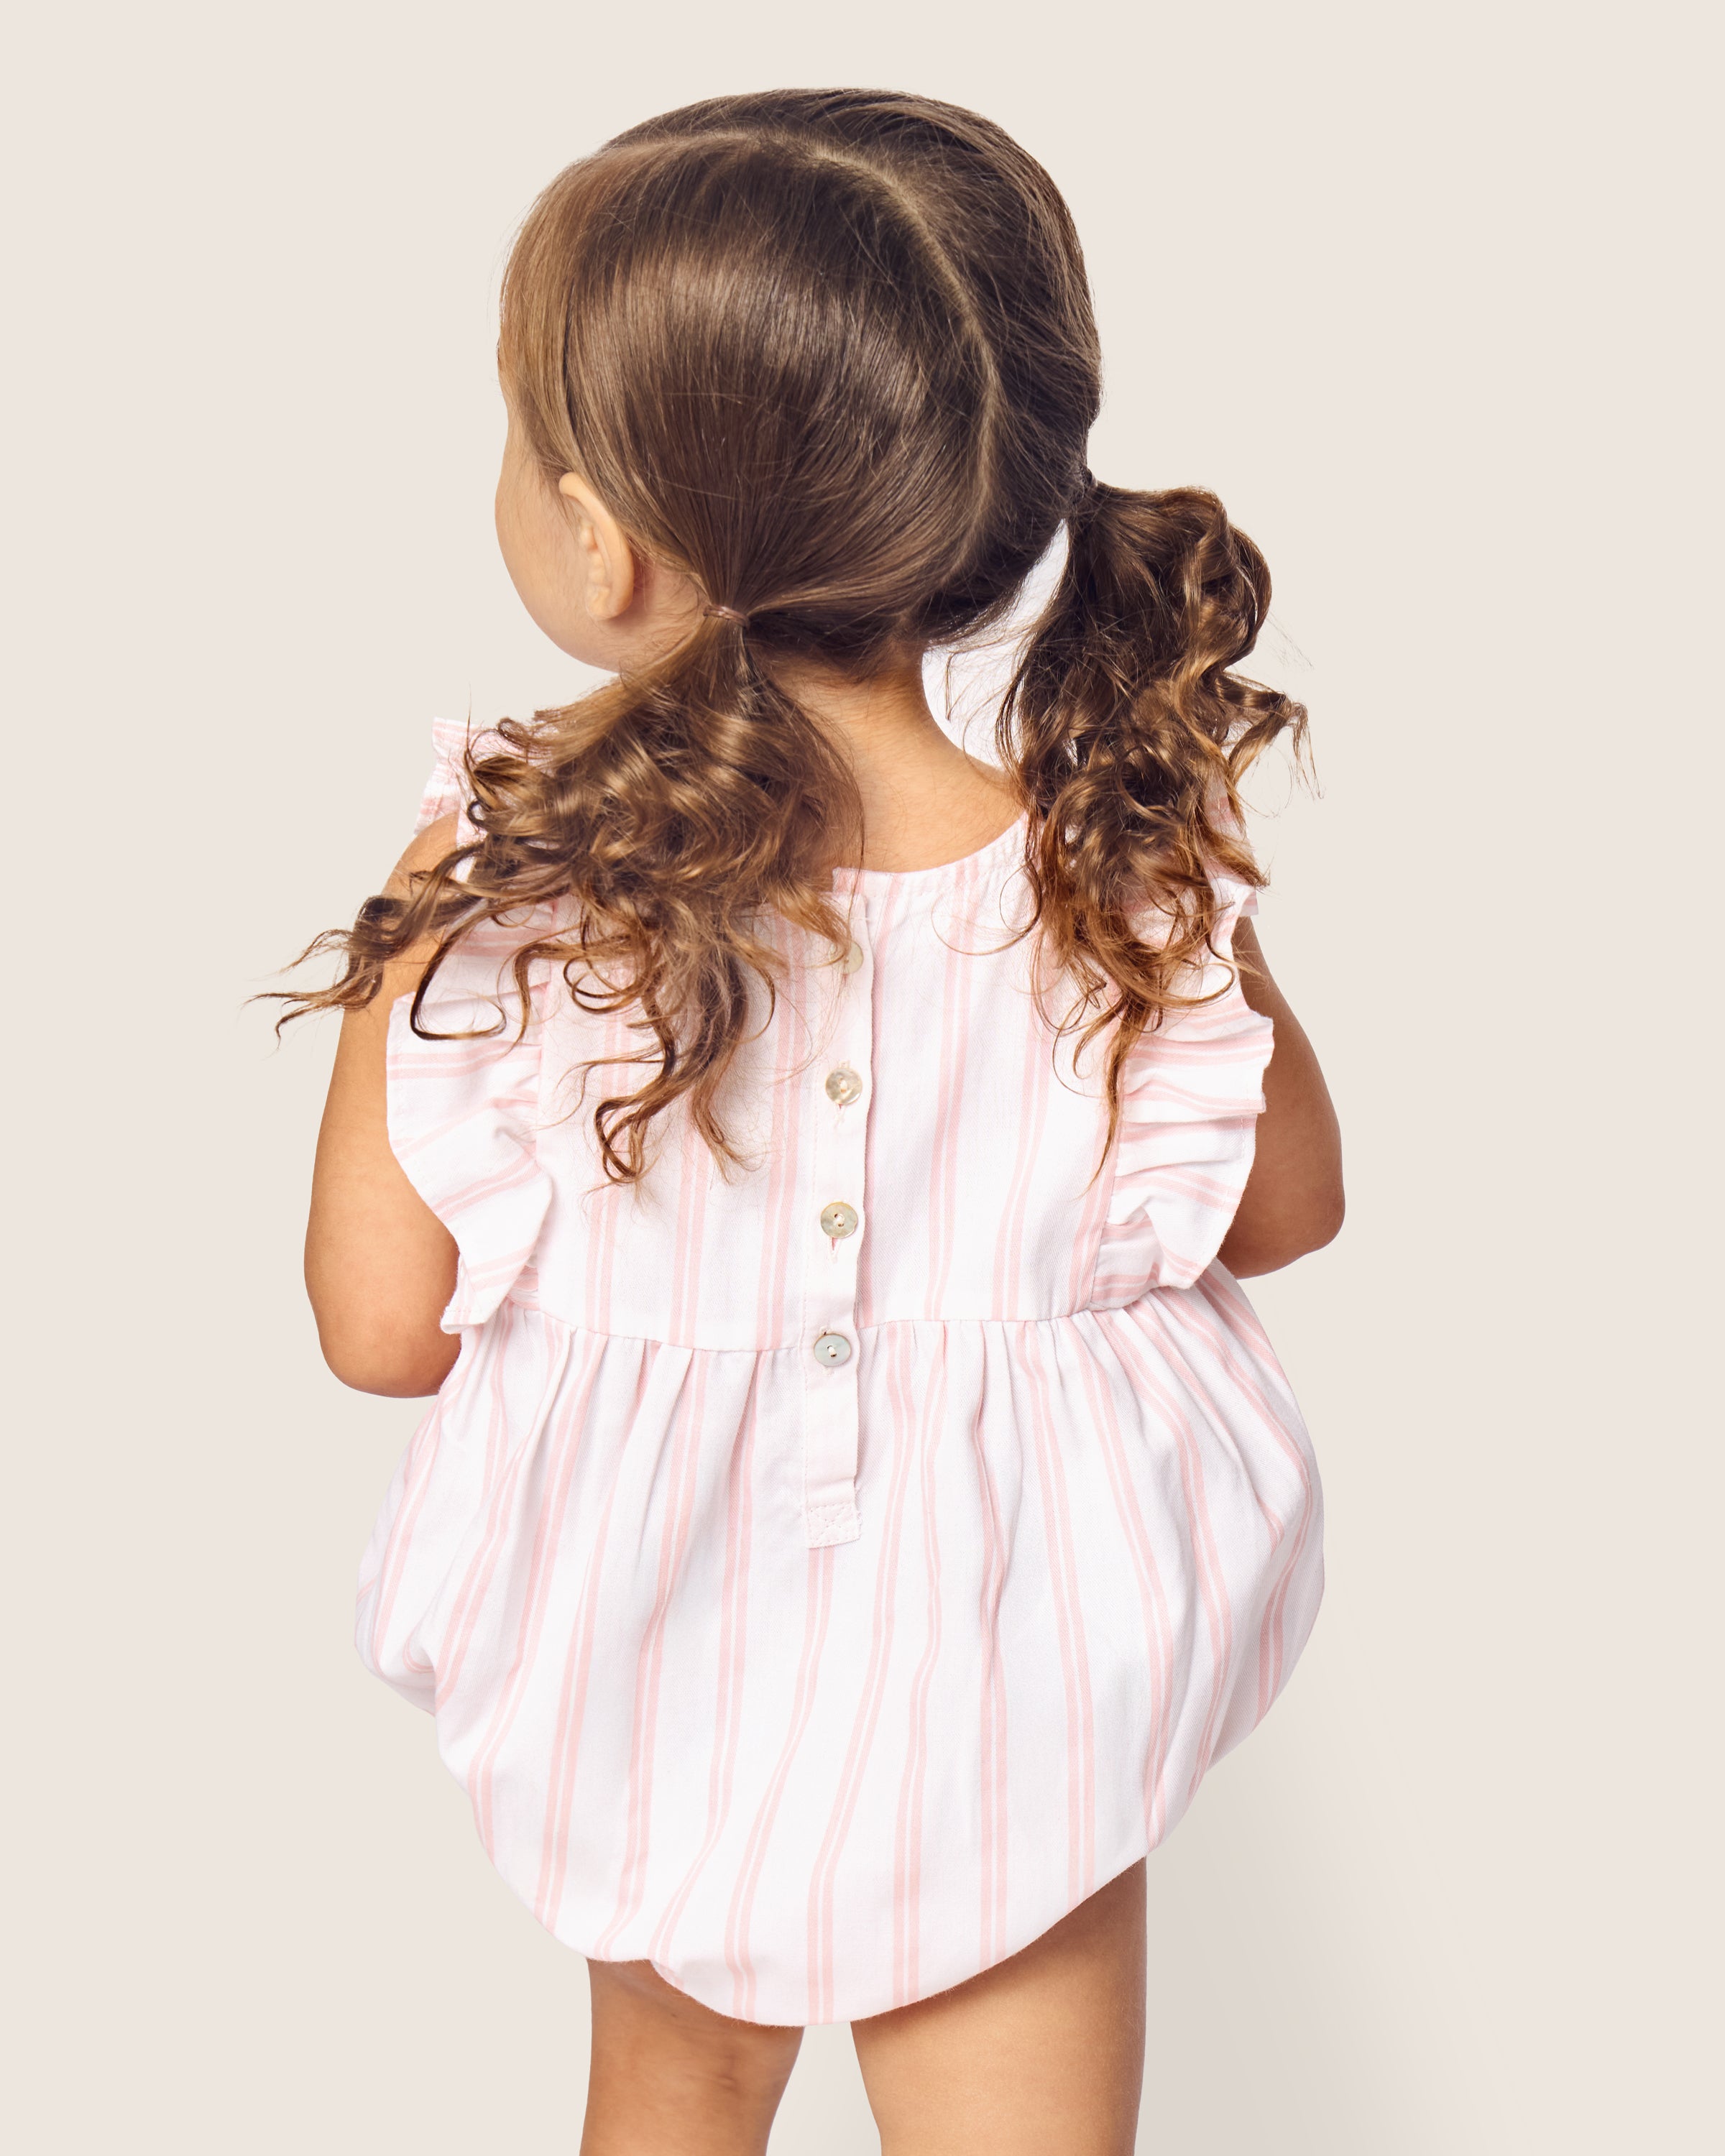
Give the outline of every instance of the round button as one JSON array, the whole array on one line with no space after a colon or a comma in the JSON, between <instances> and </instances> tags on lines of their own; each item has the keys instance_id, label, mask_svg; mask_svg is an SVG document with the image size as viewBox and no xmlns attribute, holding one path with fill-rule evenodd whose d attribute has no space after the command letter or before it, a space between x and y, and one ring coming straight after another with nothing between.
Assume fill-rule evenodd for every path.
<instances>
[{"instance_id":1,"label":"round button","mask_svg":"<svg viewBox=\"0 0 1725 2156\"><path fill-rule=\"evenodd\" d=\"M825 1079L824 1088L827 1096L831 1101L840 1106L850 1105L859 1098L863 1090L862 1082L857 1073L848 1065L841 1065L831 1071Z\"/></svg>"},{"instance_id":2,"label":"round button","mask_svg":"<svg viewBox=\"0 0 1725 2156\"><path fill-rule=\"evenodd\" d=\"M852 939L839 960L840 970L846 976L854 975L861 967L864 962L864 953L859 943Z\"/></svg>"},{"instance_id":3,"label":"round button","mask_svg":"<svg viewBox=\"0 0 1725 2156\"><path fill-rule=\"evenodd\" d=\"M852 1348L850 1342L842 1335L825 1332L814 1341L813 1351L817 1359L830 1367L842 1366L850 1359Z\"/></svg>"},{"instance_id":4,"label":"round button","mask_svg":"<svg viewBox=\"0 0 1725 2156\"><path fill-rule=\"evenodd\" d=\"M834 1201L825 1207L819 1216L823 1232L834 1240L847 1237L855 1233L859 1224L859 1215L850 1204L842 1201Z\"/></svg>"}]
</instances>

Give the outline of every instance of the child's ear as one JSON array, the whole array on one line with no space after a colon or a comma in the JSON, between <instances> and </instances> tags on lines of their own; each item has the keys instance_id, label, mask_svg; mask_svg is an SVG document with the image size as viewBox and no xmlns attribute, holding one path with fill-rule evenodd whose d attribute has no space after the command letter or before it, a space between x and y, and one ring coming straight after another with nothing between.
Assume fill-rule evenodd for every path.
<instances>
[{"instance_id":1,"label":"child's ear","mask_svg":"<svg viewBox=\"0 0 1725 2156\"><path fill-rule=\"evenodd\" d=\"M558 482L558 491L577 511L575 541L586 571L585 600L588 618L598 621L614 620L627 612L635 597L636 570L634 553L620 526L599 497L578 474L563 473Z\"/></svg>"}]
</instances>

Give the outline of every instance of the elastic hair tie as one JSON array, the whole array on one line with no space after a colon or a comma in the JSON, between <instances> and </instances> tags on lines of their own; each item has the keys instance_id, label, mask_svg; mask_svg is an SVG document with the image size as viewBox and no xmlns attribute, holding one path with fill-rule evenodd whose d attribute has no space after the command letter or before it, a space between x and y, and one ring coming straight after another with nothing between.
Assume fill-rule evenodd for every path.
<instances>
[{"instance_id":1,"label":"elastic hair tie","mask_svg":"<svg viewBox=\"0 0 1725 2156\"><path fill-rule=\"evenodd\" d=\"M703 610L708 617L746 625L747 616L739 609L726 605L710 604Z\"/></svg>"}]
</instances>

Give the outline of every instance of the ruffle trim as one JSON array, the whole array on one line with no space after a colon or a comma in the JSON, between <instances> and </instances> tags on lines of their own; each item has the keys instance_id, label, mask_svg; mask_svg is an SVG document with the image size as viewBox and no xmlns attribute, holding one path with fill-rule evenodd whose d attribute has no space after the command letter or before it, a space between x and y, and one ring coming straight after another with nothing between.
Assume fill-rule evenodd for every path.
<instances>
[{"instance_id":1,"label":"ruffle trim","mask_svg":"<svg viewBox=\"0 0 1725 2156\"><path fill-rule=\"evenodd\" d=\"M391 1013L386 1064L388 1128L391 1147L416 1189L454 1238L459 1253L457 1287L440 1322L449 1332L485 1322L512 1290L522 1292L554 1188L537 1158L543 1005L547 980L534 969L526 1028L511 968L521 932L487 921L470 931L439 968L425 998L420 1021L434 1039L413 1030L411 998L398 998ZM465 722L439 720L432 726L435 761L420 804L417 831L454 811L458 814L457 844L470 842L465 756L470 740L482 754L495 735L470 732Z\"/></svg>"},{"instance_id":2,"label":"ruffle trim","mask_svg":"<svg viewBox=\"0 0 1725 2156\"><path fill-rule=\"evenodd\" d=\"M1218 875L1213 880L1223 907L1214 939L1219 956L1207 963L1196 992L1225 991L1207 1004L1181 1011L1140 1039L1125 1066L1111 1201L1101 1239L1091 1301L1096 1306L1122 1306L1151 1288L1191 1286L1214 1260L1243 1194L1254 1159L1257 1118L1265 1107L1261 1079L1274 1048L1274 1022L1248 1005L1230 961L1236 924L1257 911L1256 891L1248 886Z\"/></svg>"},{"instance_id":3,"label":"ruffle trim","mask_svg":"<svg viewBox=\"0 0 1725 2156\"><path fill-rule=\"evenodd\" d=\"M466 814L470 797L465 759L470 745L475 754L483 756L506 747L495 729L472 729L469 721L434 719L431 728L434 761L423 794L414 829L417 834L453 811L457 816L456 844L470 844L477 834Z\"/></svg>"}]
</instances>

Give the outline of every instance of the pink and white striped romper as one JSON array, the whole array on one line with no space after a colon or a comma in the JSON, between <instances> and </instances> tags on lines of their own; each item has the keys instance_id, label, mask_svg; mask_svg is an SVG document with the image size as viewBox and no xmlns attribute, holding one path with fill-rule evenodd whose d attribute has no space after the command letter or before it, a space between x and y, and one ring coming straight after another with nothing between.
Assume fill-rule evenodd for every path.
<instances>
[{"instance_id":1,"label":"pink and white striped romper","mask_svg":"<svg viewBox=\"0 0 1725 2156\"><path fill-rule=\"evenodd\" d=\"M389 1134L403 1168L459 1245L459 1285L444 1319L462 1350L390 1487L363 1568L358 1639L369 1666L428 1711L495 1865L546 1927L588 1958L644 1959L710 2008L756 2022L806 2024L867 2016L950 1987L1022 1948L1168 1833L1210 1763L1246 1737L1283 1688L1322 1593L1322 1491L1301 1414L1245 1296L1214 1257L1248 1175L1272 1032L1219 961L1204 985L1227 992L1139 1044L1110 1158L1100 1077L1056 1048L1031 996L1017 825L971 857L923 872L841 872L854 939L844 954L789 940L788 992L746 1059L737 1113L755 1165L726 1180L699 1142L671 1132L644 1188L605 1186L570 1074L628 1045L620 1022L583 1014L557 978L537 982L531 1023L480 1040L423 1040L392 1014ZM492 1024L510 933L490 927L443 969L427 1023L449 1032ZM420 824L460 807L464 727L443 727ZM1228 884L1222 951L1254 894Z\"/></svg>"}]
</instances>

